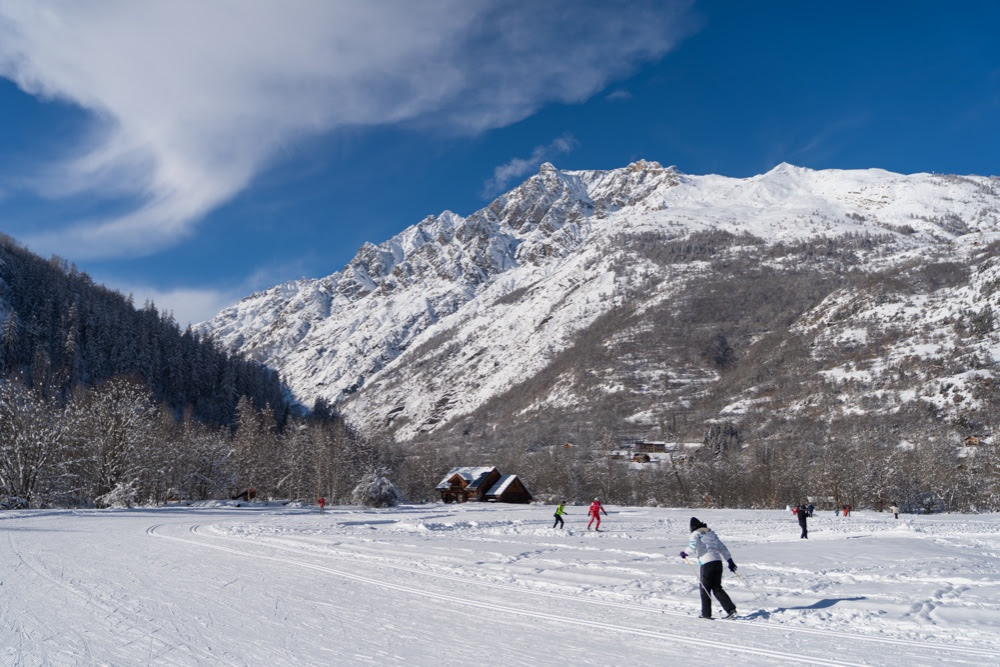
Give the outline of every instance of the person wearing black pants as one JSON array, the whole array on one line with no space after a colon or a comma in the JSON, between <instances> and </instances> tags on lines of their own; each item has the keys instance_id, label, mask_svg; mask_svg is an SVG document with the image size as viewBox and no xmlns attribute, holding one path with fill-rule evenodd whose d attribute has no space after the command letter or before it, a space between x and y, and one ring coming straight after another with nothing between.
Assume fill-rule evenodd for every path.
<instances>
[{"instance_id":1,"label":"person wearing black pants","mask_svg":"<svg viewBox=\"0 0 1000 667\"><path fill-rule=\"evenodd\" d=\"M565 500L557 505L554 516L555 520L553 525L553 529L557 527L564 528L564 521L562 517L563 513L564 515Z\"/></svg>"},{"instance_id":2,"label":"person wearing black pants","mask_svg":"<svg viewBox=\"0 0 1000 667\"><path fill-rule=\"evenodd\" d=\"M706 618L711 618L712 610L710 593L714 595L725 611L728 617L736 614L735 606L722 586L723 566L722 561L712 561L701 566L700 574L701 578L701 617Z\"/></svg>"},{"instance_id":3,"label":"person wearing black pants","mask_svg":"<svg viewBox=\"0 0 1000 667\"><path fill-rule=\"evenodd\" d=\"M807 539L808 534L807 525L807 521L808 513L807 509L804 505L800 505L797 510L797 516L801 531L800 539Z\"/></svg>"},{"instance_id":4,"label":"person wearing black pants","mask_svg":"<svg viewBox=\"0 0 1000 667\"><path fill-rule=\"evenodd\" d=\"M693 556L697 556L700 566L701 618L712 618L711 600L710 592L722 606L727 618L736 616L736 607L722 587L723 559L725 559L731 572L736 572L737 567L725 545L714 532L693 516L690 521L691 532L689 546ZM686 560L689 554L682 550L679 555Z\"/></svg>"}]
</instances>

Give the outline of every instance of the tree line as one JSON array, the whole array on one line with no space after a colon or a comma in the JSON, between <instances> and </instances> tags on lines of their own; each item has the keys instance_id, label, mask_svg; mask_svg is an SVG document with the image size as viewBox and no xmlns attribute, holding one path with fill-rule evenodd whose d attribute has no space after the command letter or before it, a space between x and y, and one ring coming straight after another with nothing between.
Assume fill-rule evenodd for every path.
<instances>
[{"instance_id":1,"label":"tree line","mask_svg":"<svg viewBox=\"0 0 1000 667\"><path fill-rule=\"evenodd\" d=\"M252 487L259 499L278 498L314 500L322 495L332 502L349 502L357 484L385 474L384 453L352 432L344 422L321 407L317 415L289 417L280 431L270 408L257 409L247 397L239 399L233 427L204 424L195 419L191 410L177 420L169 407L156 403L152 393L138 377L117 376L90 389L79 385L64 402L12 376L0 384L0 504L6 507L101 507L231 498Z\"/></svg>"},{"instance_id":2,"label":"tree line","mask_svg":"<svg viewBox=\"0 0 1000 667\"><path fill-rule=\"evenodd\" d=\"M357 503L359 486L378 486L391 478L402 497L411 502L435 501L434 485L455 465L493 465L520 476L538 501L582 503L599 496L611 504L663 506L777 508L811 499L821 508L842 503L879 510L896 503L906 511L1000 511L1000 450L988 439L957 451L946 427L921 446L899 447L898 430L912 415L821 423L799 416L774 431L797 434L793 441L778 437L745 442L738 424L716 424L707 429L698 448L673 443L674 454L643 466L611 455L622 443L609 430L590 443L540 443L484 449L437 446L429 442L404 448L391 442L375 443L359 436L321 402L310 416L291 416L280 430L270 409L258 409L245 397L238 401L234 426L213 426L196 421L190 412L177 420L137 378L117 376L93 388L78 387L64 403L12 377L0 384L0 503L7 507L104 507L229 498L253 487L260 499L314 500L322 495L332 503Z\"/></svg>"},{"instance_id":3,"label":"tree line","mask_svg":"<svg viewBox=\"0 0 1000 667\"><path fill-rule=\"evenodd\" d=\"M538 501L584 503L600 496L606 503L639 506L666 506L775 509L808 501L825 510L846 504L882 512L894 503L907 512L1000 512L1000 448L988 438L958 449L945 425L919 445L900 446L899 429L913 415L901 414L888 419L881 417L818 423L806 417L795 417L779 430L796 436L743 441L739 425L730 423L710 425L699 443L665 443L672 453L658 455L660 463L632 463L621 441L609 434L590 443L556 443L473 453L453 450L449 454L464 465L496 464L503 472L517 473Z\"/></svg>"}]
</instances>

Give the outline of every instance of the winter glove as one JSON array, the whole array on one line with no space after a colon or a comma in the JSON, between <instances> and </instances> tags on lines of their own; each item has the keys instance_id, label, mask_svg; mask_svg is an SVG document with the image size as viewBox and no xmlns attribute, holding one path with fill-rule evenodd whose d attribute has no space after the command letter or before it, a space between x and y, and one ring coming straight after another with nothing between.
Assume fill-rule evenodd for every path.
<instances>
[{"instance_id":1,"label":"winter glove","mask_svg":"<svg viewBox=\"0 0 1000 667\"><path fill-rule=\"evenodd\" d=\"M729 560L728 558L728 569L732 572L736 572L737 568L737 566L731 557Z\"/></svg>"},{"instance_id":2,"label":"winter glove","mask_svg":"<svg viewBox=\"0 0 1000 667\"><path fill-rule=\"evenodd\" d=\"M681 551L680 554L679 554L682 559L687 559L688 555L685 551Z\"/></svg>"}]
</instances>

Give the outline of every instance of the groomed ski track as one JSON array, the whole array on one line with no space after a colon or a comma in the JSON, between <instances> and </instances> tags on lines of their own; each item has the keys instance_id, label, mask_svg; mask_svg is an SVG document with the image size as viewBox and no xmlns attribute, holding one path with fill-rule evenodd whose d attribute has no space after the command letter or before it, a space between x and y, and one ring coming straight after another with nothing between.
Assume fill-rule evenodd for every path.
<instances>
[{"instance_id":1,"label":"groomed ski track","mask_svg":"<svg viewBox=\"0 0 1000 667\"><path fill-rule=\"evenodd\" d=\"M432 572L404 566L375 561L369 556L366 562L385 568L417 574L421 576L453 581L481 587L513 592L519 595L539 596L544 598L566 600L587 605L616 608L638 613L678 617L690 621L692 613L653 608L636 604L609 601L544 591L538 591L519 587L472 580L466 577ZM751 622L755 630L773 631L781 633L794 632L841 639L897 646L912 647L915 641L880 637L867 637L841 632L799 627L792 628L779 622L766 620L771 614L768 610L762 609L748 615L759 617L764 622ZM940 651L944 655L950 654L975 656L992 661L1000 661L1000 652L975 648L945 645L932 642L919 642L921 650ZM321 568L335 574L377 585L382 585L381 581L351 575ZM301 555L306 555L302 550L274 544L266 543L269 548ZM336 551L323 553L332 558L355 559L360 557ZM751 624L742 614L734 619L718 619L730 624ZM156 532L163 524L146 529L153 536L175 539ZM189 529L191 533L202 536L201 525L193 524ZM213 535L212 538L246 543L243 539ZM316 567L307 563L288 561L304 567ZM506 609L512 613L521 613L520 609ZM625 632L635 632L630 628L620 628ZM809 664L827 664L813 661ZM852 664L834 662L829 664ZM435 593L429 597L438 597Z\"/></svg>"},{"instance_id":2,"label":"groomed ski track","mask_svg":"<svg viewBox=\"0 0 1000 667\"><path fill-rule=\"evenodd\" d=\"M809 655L768 649L752 645L759 642L766 643L766 637L756 637L747 645L721 638L723 633L706 629L704 621L686 613L548 592L528 590L514 586L472 581L453 575L433 573L399 565L375 563L369 558L364 560L365 565L411 573L424 577L460 582L467 585L503 590L509 594L531 596L570 601L581 606L585 613L588 606L610 607L631 613L678 617L691 626L687 635L586 620L577 617L537 612L528 608L490 603L467 599L460 601L462 605L554 622L556 627L577 626L603 632L609 631L657 639L703 649L708 643L720 658L728 652L740 664L746 664L749 656L768 658L767 664L799 664L840 666L873 664L860 657L857 662L823 657L822 651ZM893 646L893 664L921 664L929 659L938 662L953 662L957 656L967 656L973 664L1000 663L1000 652L966 647L948 646L934 643L861 636L840 632L792 627L766 621L758 623L740 619L728 619L726 625L744 626L735 632L726 627L724 635L784 633L801 633L837 640L837 652L842 654L852 652L841 642L856 641ZM424 588L390 583L383 579L359 575L302 560L259 553L268 550L291 552L304 557L310 555L302 550L270 543L247 545L246 540L222 536L203 537L200 524L188 525L188 530L196 539L166 535L164 524L150 526L147 531L150 535L236 554L250 558L260 558L317 571L373 586L449 603L456 601L451 595L435 592ZM214 544L211 539L255 547L254 551ZM352 557L344 554L325 553L324 557L345 560Z\"/></svg>"},{"instance_id":3,"label":"groomed ski track","mask_svg":"<svg viewBox=\"0 0 1000 667\"><path fill-rule=\"evenodd\" d=\"M552 622L556 628L571 625L603 632L610 631L664 640L691 646L704 645L704 639L601 622L588 621L574 617L538 612L523 608L477 601L470 598L459 601L463 606L483 609ZM324 566L287 558L250 553L239 549L188 539L165 536L155 531L163 526L153 526L149 531L151 535L252 558L268 560L313 570L374 586L451 604L455 602L452 596L421 588L390 583L384 580L354 574ZM712 643L714 648L721 653L727 651L737 654L746 654L784 661L807 664L840 666L862 664L816 658L805 658L787 653L737 645L717 641Z\"/></svg>"},{"instance_id":4,"label":"groomed ski track","mask_svg":"<svg viewBox=\"0 0 1000 667\"><path fill-rule=\"evenodd\" d=\"M321 518L314 510L229 508L27 512L0 514L0 665L320 665L465 665L474 653L497 665L677 665L710 646L714 662L744 665L976 665L1000 663L997 643L963 641L962 634L930 630L925 637L877 636L786 623L788 609L807 609L784 602L786 614L754 612L750 594L733 578L725 583L749 619L707 622L697 618L697 591L685 577L691 572L672 557L676 527L653 512L621 510L611 518L628 527L616 537L548 532L545 520L517 518L537 514L540 508L445 508L429 506L401 510L391 514L336 507ZM640 567L675 580L660 592L632 594L620 585L621 579L640 584ZM637 539L652 526L657 540L672 542L656 553ZM962 582L943 586L945 595L967 588ZM940 592L921 604L933 606Z\"/></svg>"}]
</instances>

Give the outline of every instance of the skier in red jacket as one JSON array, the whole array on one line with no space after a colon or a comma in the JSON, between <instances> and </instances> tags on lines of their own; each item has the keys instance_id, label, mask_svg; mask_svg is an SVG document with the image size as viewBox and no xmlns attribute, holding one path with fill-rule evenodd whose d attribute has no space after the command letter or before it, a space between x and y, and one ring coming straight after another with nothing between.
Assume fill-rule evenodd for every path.
<instances>
[{"instance_id":1,"label":"skier in red jacket","mask_svg":"<svg viewBox=\"0 0 1000 667\"><path fill-rule=\"evenodd\" d=\"M588 513L591 517L588 527L588 531L596 519L596 525L595 530L600 531L600 522L601 524L600 513L602 512L606 515L608 515L602 504L600 498L596 498L589 508Z\"/></svg>"}]
</instances>

